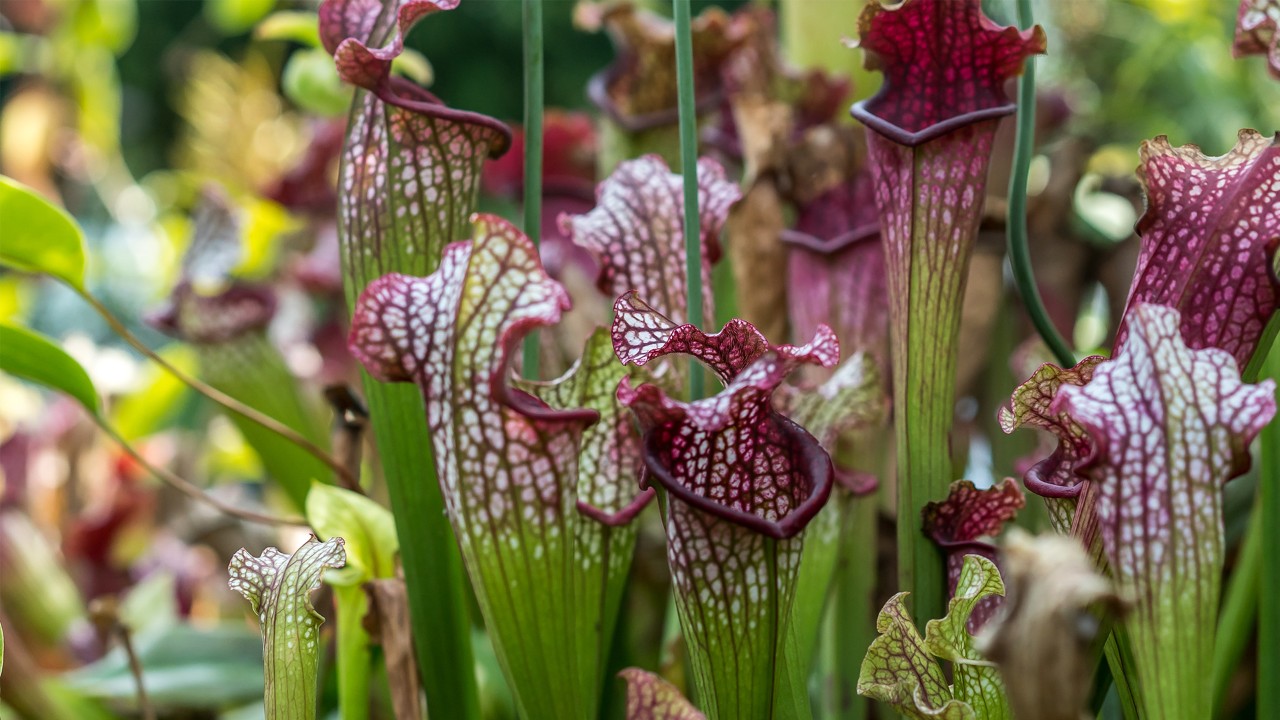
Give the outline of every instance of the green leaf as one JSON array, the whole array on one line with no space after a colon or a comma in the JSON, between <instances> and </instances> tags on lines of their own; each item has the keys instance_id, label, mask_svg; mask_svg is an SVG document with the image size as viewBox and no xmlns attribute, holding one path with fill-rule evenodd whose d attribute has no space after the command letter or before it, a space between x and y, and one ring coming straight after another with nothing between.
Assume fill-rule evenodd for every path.
<instances>
[{"instance_id":1,"label":"green leaf","mask_svg":"<svg viewBox=\"0 0 1280 720\"><path fill-rule=\"evenodd\" d=\"M68 394L92 414L98 414L98 394L86 371L74 359L45 336L17 326L4 323L0 325L0 370L19 378L25 379Z\"/></svg>"},{"instance_id":2,"label":"green leaf","mask_svg":"<svg viewBox=\"0 0 1280 720\"><path fill-rule=\"evenodd\" d=\"M355 90L340 79L332 58L323 48L309 48L294 52L289 58L282 76L282 88L286 97L301 108L328 117L334 117L348 112Z\"/></svg>"},{"instance_id":3,"label":"green leaf","mask_svg":"<svg viewBox=\"0 0 1280 720\"><path fill-rule=\"evenodd\" d=\"M4 626L0 625L0 675L3 671L4 651L4 644L3 627Z\"/></svg>"},{"instance_id":4,"label":"green leaf","mask_svg":"<svg viewBox=\"0 0 1280 720\"><path fill-rule=\"evenodd\" d=\"M0 176L0 227L4 227L4 241L0 245L0 264L8 265L22 271L47 274L64 282L79 290L83 289L85 258L82 232L70 216L28 187L6 176Z\"/></svg>"},{"instance_id":5,"label":"green leaf","mask_svg":"<svg viewBox=\"0 0 1280 720\"><path fill-rule=\"evenodd\" d=\"M973 638L967 630L967 623L972 612L984 598L994 595L1004 596L1005 588L997 568L990 560L978 555L966 555L954 596L950 601L947 614L943 619L928 621L925 632L925 647L932 655L953 662L953 695L973 707L984 720L999 720L1012 718L997 669L984 661L973 647Z\"/></svg>"},{"instance_id":6,"label":"green leaf","mask_svg":"<svg viewBox=\"0 0 1280 720\"><path fill-rule=\"evenodd\" d=\"M887 602L877 619L877 630L880 634L872 643L864 660L857 686L858 694L889 704L906 717L925 719L960 720L978 720L970 706L953 698L941 667L927 652L924 642L909 615L904 602L907 593L898 593Z\"/></svg>"},{"instance_id":7,"label":"green leaf","mask_svg":"<svg viewBox=\"0 0 1280 720\"><path fill-rule=\"evenodd\" d=\"M204 13L207 20L219 30L228 35L240 34L251 28L275 8L275 0L205 0Z\"/></svg>"},{"instance_id":8,"label":"green leaf","mask_svg":"<svg viewBox=\"0 0 1280 720\"><path fill-rule=\"evenodd\" d=\"M256 634L240 625L227 623L208 630L198 629L188 625L175 625L156 633L144 633L135 636L134 644L143 672L143 683L151 702L163 708L181 708L188 712L213 710L245 703L261 697L264 685L261 646ZM127 705L136 703L137 689L125 652L117 647L95 663L61 676L67 687L82 696Z\"/></svg>"},{"instance_id":9,"label":"green leaf","mask_svg":"<svg viewBox=\"0 0 1280 720\"><path fill-rule=\"evenodd\" d=\"M346 489L314 481L306 499L305 513L308 521L319 537L325 539L340 537L346 542L347 566L341 574L345 581L334 584L357 584L370 579L394 577L395 571L395 558L399 547L392 513L371 499Z\"/></svg>"},{"instance_id":10,"label":"green leaf","mask_svg":"<svg viewBox=\"0 0 1280 720\"><path fill-rule=\"evenodd\" d=\"M857 693L895 706L897 711L910 718L958 720L1007 720L1012 717L997 669L978 655L966 626L975 607L986 597L1004 594L1004 586L997 568L989 559L969 554L965 559L955 594L943 619L929 621L922 639L907 613L902 592L894 596L884 607L877 621L879 635L868 650L858 682ZM953 665L954 685L949 687L938 659L949 660Z\"/></svg>"},{"instance_id":11,"label":"green leaf","mask_svg":"<svg viewBox=\"0 0 1280 720\"><path fill-rule=\"evenodd\" d=\"M264 665L268 670L265 680L266 720L313 720L316 716L317 677L319 653L318 630L324 619L315 610L310 601L311 592L319 588L324 568L342 568L346 559L343 538L333 538L322 543L311 538L290 556L273 547L267 548L260 557L254 558L243 548L236 552L229 565L230 587L244 595L259 618L263 641Z\"/></svg>"},{"instance_id":12,"label":"green leaf","mask_svg":"<svg viewBox=\"0 0 1280 720\"><path fill-rule=\"evenodd\" d=\"M314 48L321 45L318 29L318 16L316 12L298 11L278 11L272 13L261 21L254 30L254 38L260 40L283 40L295 42Z\"/></svg>"}]
</instances>

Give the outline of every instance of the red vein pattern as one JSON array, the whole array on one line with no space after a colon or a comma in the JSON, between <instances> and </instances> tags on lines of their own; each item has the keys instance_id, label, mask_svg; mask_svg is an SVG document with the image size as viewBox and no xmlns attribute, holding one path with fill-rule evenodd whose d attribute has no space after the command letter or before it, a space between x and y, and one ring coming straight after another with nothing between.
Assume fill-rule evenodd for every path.
<instances>
[{"instance_id":1,"label":"red vein pattern","mask_svg":"<svg viewBox=\"0 0 1280 720\"><path fill-rule=\"evenodd\" d=\"M700 712L682 695L678 689L656 674L636 668L623 669L619 674L627 683L626 720L706 720L706 716Z\"/></svg>"},{"instance_id":2,"label":"red vein pattern","mask_svg":"<svg viewBox=\"0 0 1280 720\"><path fill-rule=\"evenodd\" d=\"M887 7L879 2L868 3L859 20L860 46L866 53L866 68L884 72L884 84L875 96L854 106L853 115L877 133L906 146L919 146L963 126L1010 114L1017 108L1005 93L1005 80L1021 73L1023 62L1032 55L1045 53L1045 32L1038 26L1025 31L996 25L982 13L980 0L907 0L899 6Z\"/></svg>"},{"instance_id":3,"label":"red vein pattern","mask_svg":"<svg viewBox=\"0 0 1280 720\"><path fill-rule=\"evenodd\" d=\"M344 539L336 537L322 543L312 537L290 556L273 547L266 548L260 557L254 557L242 548L233 555L228 567L229 587L245 597L258 618L263 639L265 679L265 715L274 718L315 718L319 651L318 629L325 619L315 611L310 599L311 593L319 589L324 568L342 568L346 561Z\"/></svg>"},{"instance_id":4,"label":"red vein pattern","mask_svg":"<svg viewBox=\"0 0 1280 720\"><path fill-rule=\"evenodd\" d=\"M646 472L666 489L669 499L667 517L668 554L682 625L693 654L695 676L709 712L717 717L743 717L770 705L781 648L778 641L790 609L802 548L802 531L827 500L832 486L831 460L812 436L772 408L772 394L789 374L802 364L834 365L840 349L832 331L824 326L809 345L772 347L747 323L735 320L714 336L672 321L628 294L618 300L613 335L615 351L624 363L643 364L671 353L691 354L709 365L727 384L717 396L689 403L673 400L654 384L634 386L624 377L617 398L634 412L642 429Z\"/></svg>"},{"instance_id":5,"label":"red vein pattern","mask_svg":"<svg viewBox=\"0 0 1280 720\"><path fill-rule=\"evenodd\" d=\"M1266 55L1269 69L1274 78L1280 79L1280 0L1240 0L1232 53L1237 57L1254 54Z\"/></svg>"},{"instance_id":6,"label":"red vein pattern","mask_svg":"<svg viewBox=\"0 0 1280 720\"><path fill-rule=\"evenodd\" d=\"M458 0L400 0L396 13L382 16L382 3L374 0L325 0L320 9L320 34L326 48L333 54L341 77L366 91L357 94L343 154L340 188L344 264L357 278L347 289L353 298L366 282L393 269L422 275L434 270L444 244L467 234L467 220L477 198L484 159L503 155L510 143L510 129L488 116L448 108L428 92L390 74L391 62L403 49L403 37L416 21L434 12L455 8ZM371 48L369 44L389 38L385 46Z\"/></svg>"},{"instance_id":7,"label":"red vein pattern","mask_svg":"<svg viewBox=\"0 0 1280 720\"><path fill-rule=\"evenodd\" d=\"M884 298L887 292L884 252L879 230L879 220L871 172L864 167L851 178L797 207L797 218L793 229L783 231L781 238L788 246L788 301L792 331L795 337L810 337L820 323L833 327L845 352L864 351L873 354L887 381L888 369L888 308Z\"/></svg>"},{"instance_id":8,"label":"red vein pattern","mask_svg":"<svg viewBox=\"0 0 1280 720\"><path fill-rule=\"evenodd\" d=\"M592 714L596 691L593 685L596 657L581 654L573 639L577 618L566 573L574 561L578 459L583 431L600 417L593 409L556 410L509 384L511 358L523 335L534 327L554 324L571 303L565 289L546 275L533 244L513 226L494 215L474 215L474 241L447 245L438 271L422 279L392 273L370 284L356 305L349 344L356 357L381 381L415 382L421 390L436 452L437 471L451 521L492 637L523 713L531 717L578 717Z\"/></svg>"},{"instance_id":9,"label":"red vein pattern","mask_svg":"<svg viewBox=\"0 0 1280 720\"><path fill-rule=\"evenodd\" d=\"M578 245L596 256L602 268L596 284L608 297L616 297L635 289L664 314L680 322L687 318L687 285L683 220L683 176L671 172L660 156L650 155L622 163L596 190L596 207L586 215L560 216L560 228ZM727 180L724 168L706 157L698 161L699 208L703 265L704 317L713 317L710 269L721 253L717 240L727 218L730 207L742 197L737 184Z\"/></svg>"},{"instance_id":10,"label":"red vein pattern","mask_svg":"<svg viewBox=\"0 0 1280 720\"><path fill-rule=\"evenodd\" d=\"M1231 352L1240 368L1245 368L1257 346L1267 321L1280 305L1280 285L1271 266L1271 258L1280 242L1280 136L1268 138L1252 130L1241 130L1235 148L1221 157L1207 157L1194 145L1173 148L1164 136L1142 143L1138 173L1146 188L1147 209L1135 228L1143 241L1125 312L1117 329L1116 354L1123 348L1128 332L1130 309L1142 303L1166 304L1182 312L1182 335L1192 349L1215 347Z\"/></svg>"},{"instance_id":11,"label":"red vein pattern","mask_svg":"<svg viewBox=\"0 0 1280 720\"><path fill-rule=\"evenodd\" d=\"M1044 497L1054 529L1062 533L1069 532L1086 477L1076 471L1077 465L1094 454L1094 445L1085 430L1066 413L1049 411L1063 385L1085 386L1092 378L1094 369L1106 359L1100 356L1089 356L1070 369L1064 369L1050 363L1042 364L1034 374L1014 391L1009 405L999 408L999 422L1004 433L1009 434L1024 426L1046 431L1058 440L1057 445L1049 455L1032 466L1023 477L1027 490Z\"/></svg>"},{"instance_id":12,"label":"red vein pattern","mask_svg":"<svg viewBox=\"0 0 1280 720\"><path fill-rule=\"evenodd\" d=\"M979 555L998 565L998 550L992 542L1025 504L1025 499L1017 484L1009 477L988 489L979 489L969 480L959 480L952 483L950 493L945 501L928 503L923 512L924 531L946 554L949 593L955 594L966 555ZM992 595L978 602L969 616L967 626L970 634L976 634L1003 604L1003 596Z\"/></svg>"},{"instance_id":13,"label":"red vein pattern","mask_svg":"<svg viewBox=\"0 0 1280 720\"><path fill-rule=\"evenodd\" d=\"M950 476L947 434L953 411L961 302L984 200L988 166L998 118L1017 109L1004 93L1005 81L1020 73L1025 58L1044 51L1045 35L1039 27L1024 32L996 26L982 14L979 0L908 0L895 7L869 2L860 18L860 34L867 67L884 71L885 81L877 95L852 107L851 114L870 129L866 139L885 248L898 461L898 505L908 514L943 495ZM912 602L925 604L927 612L940 611L941 593L932 577L940 572L936 552L920 543L916 526L899 524L899 582L917 589Z\"/></svg>"},{"instance_id":14,"label":"red vein pattern","mask_svg":"<svg viewBox=\"0 0 1280 720\"><path fill-rule=\"evenodd\" d=\"M1065 411L1085 428L1098 449L1084 468L1097 486L1097 510L1105 552L1121 594L1137 602L1125 621L1132 641L1145 707L1140 709L1144 718L1209 717L1213 711L1209 688L1224 550L1221 493L1223 483L1249 469L1248 444L1276 412L1275 381L1244 385L1232 355L1220 349L1191 350L1182 338L1179 311L1158 305L1138 305L1130 310L1128 341L1116 359L1099 365L1087 386L1063 385L1050 411Z\"/></svg>"}]
</instances>

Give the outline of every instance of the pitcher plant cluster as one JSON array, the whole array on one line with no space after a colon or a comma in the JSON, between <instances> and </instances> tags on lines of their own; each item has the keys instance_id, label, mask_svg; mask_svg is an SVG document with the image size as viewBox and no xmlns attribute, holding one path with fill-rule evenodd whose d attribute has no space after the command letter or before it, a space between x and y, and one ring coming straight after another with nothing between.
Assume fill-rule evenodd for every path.
<instances>
[{"instance_id":1,"label":"pitcher plant cluster","mask_svg":"<svg viewBox=\"0 0 1280 720\"><path fill-rule=\"evenodd\" d=\"M837 67L790 65L767 2L690 17L688 0L675 0L673 22L653 3L579 2L574 21L609 36L617 56L586 88L599 117L542 109L541 0L524 0L527 131L446 103L410 78L405 39L416 24L440 22L464 0L323 0L314 16L314 43L350 96L348 115L321 125L302 164L278 178L273 199L305 221L316 245L290 279L326 302L316 338L327 377L360 379L328 391L343 432L325 435L267 331L280 311L276 287L235 276L242 221L218 189L205 190L171 301L147 322L195 349L196 370L173 370L228 409L299 519L223 507L252 522L298 523L313 535L294 551L236 552L228 568L230 587L246 597L262 636L267 718L313 718L334 681L341 718L363 720L384 683L396 718L693 719L912 717L975 720L1107 717L1201 720L1217 716L1254 623L1229 623L1236 577L1274 560L1231 558L1223 486L1253 469L1260 495L1246 534L1274 539L1263 504L1280 482L1274 420L1280 297L1280 139L1250 128L1219 158L1157 136L1135 147L1142 194L1136 266L1110 342L1077 352L1058 330L1075 319L1046 308L1028 261L1028 170L1053 117L1052 98L1036 96L1032 62L1055 49L1018 0L1018 27L992 21L978 0L844 1L859 10L844 53L865 65L858 86ZM957 412L967 296L1003 277L974 271L975 250L1007 232L1019 327L1028 316L1041 333L1003 357L997 428L1027 442L1017 477L965 479L971 449ZM55 277L86 298L79 230L35 191L6 178L2 193L8 266ZM3 327L4 371L70 392L111 432L87 375L44 338L18 326ZM1276 0L1243 0L1234 50L1265 55L1280 79ZM1280 710L1280 698L1262 689L1278 651L1259 640L1258 717ZM1278 606L1262 601L1260 630L1276 641ZM813 15L834 4L798 0L784 12ZM523 224L494 211L524 201ZM187 482L192 497L222 503Z\"/></svg>"}]
</instances>

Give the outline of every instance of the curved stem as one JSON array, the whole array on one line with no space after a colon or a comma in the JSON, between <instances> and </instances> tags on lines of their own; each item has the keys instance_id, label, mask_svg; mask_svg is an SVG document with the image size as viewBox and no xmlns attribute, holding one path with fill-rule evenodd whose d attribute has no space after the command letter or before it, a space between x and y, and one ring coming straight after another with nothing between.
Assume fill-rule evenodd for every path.
<instances>
[{"instance_id":1,"label":"curved stem","mask_svg":"<svg viewBox=\"0 0 1280 720\"><path fill-rule=\"evenodd\" d=\"M703 327L703 313L702 261L697 178L697 112L694 82L691 28L691 0L674 0L675 47L678 84L678 99L681 169L684 193L684 232L686 248L687 298L687 321L696 327ZM690 400L696 400L703 396L703 377L701 369L696 360L691 362L690 381Z\"/></svg>"},{"instance_id":2,"label":"curved stem","mask_svg":"<svg viewBox=\"0 0 1280 720\"><path fill-rule=\"evenodd\" d=\"M524 164L524 197L523 218L524 232L537 247L540 243L542 203L544 76L543 64L544 56L542 0L523 0L524 53L524 123L525 141ZM537 332L530 332L523 341L523 375L535 379L539 376L539 345Z\"/></svg>"},{"instance_id":3,"label":"curved stem","mask_svg":"<svg viewBox=\"0 0 1280 720\"><path fill-rule=\"evenodd\" d=\"M144 457L113 427L96 413L89 416L101 430L115 441L127 455L149 472L166 484L193 499L206 504L223 513L243 520L264 524L306 527L308 523L302 518L275 516L238 508L208 494L201 488L168 470L153 464Z\"/></svg>"},{"instance_id":4,"label":"curved stem","mask_svg":"<svg viewBox=\"0 0 1280 720\"><path fill-rule=\"evenodd\" d=\"M1027 58L1018 87L1017 130L1013 164L1008 193L1007 240L1014 281L1029 316L1037 332L1050 348L1060 365L1065 368L1071 367L1076 363L1074 352L1052 323L1037 287L1028 248L1027 215L1027 186L1030 164L1034 148L1035 114L1035 59ZM1023 29L1032 26L1031 0L1017 0L1018 26Z\"/></svg>"},{"instance_id":5,"label":"curved stem","mask_svg":"<svg viewBox=\"0 0 1280 720\"><path fill-rule=\"evenodd\" d=\"M225 408L242 416L293 443L318 459L332 469L346 484L355 485L357 481L340 461L287 425L184 373L149 348L138 338L95 297L83 289L73 288L87 303L105 319L111 329L135 349L157 364L183 383L202 395Z\"/></svg>"}]
</instances>

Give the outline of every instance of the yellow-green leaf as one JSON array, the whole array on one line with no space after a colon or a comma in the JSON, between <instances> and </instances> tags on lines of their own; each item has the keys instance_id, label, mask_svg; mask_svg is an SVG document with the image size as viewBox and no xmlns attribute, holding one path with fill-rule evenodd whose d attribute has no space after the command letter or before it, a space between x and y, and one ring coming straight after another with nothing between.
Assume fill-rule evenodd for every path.
<instances>
[{"instance_id":1,"label":"yellow-green leaf","mask_svg":"<svg viewBox=\"0 0 1280 720\"><path fill-rule=\"evenodd\" d=\"M0 227L4 227L4 238L0 245L0 263L23 271L48 274L78 289L83 287L85 257L82 233L71 217L30 188L6 176L0 176Z\"/></svg>"},{"instance_id":2,"label":"yellow-green leaf","mask_svg":"<svg viewBox=\"0 0 1280 720\"><path fill-rule=\"evenodd\" d=\"M0 325L0 370L19 378L31 381L68 394L93 414L98 414L98 395L90 377L80 364L48 338L27 329L5 323Z\"/></svg>"},{"instance_id":3,"label":"yellow-green leaf","mask_svg":"<svg viewBox=\"0 0 1280 720\"><path fill-rule=\"evenodd\" d=\"M305 511L309 523L322 540L341 536L346 542L347 568L355 572L332 574L352 582L362 582L369 579L394 577L395 572L394 557L399 550L393 515L388 510L369 498L346 489L314 481L307 496ZM331 581L343 582L332 576Z\"/></svg>"}]
</instances>

